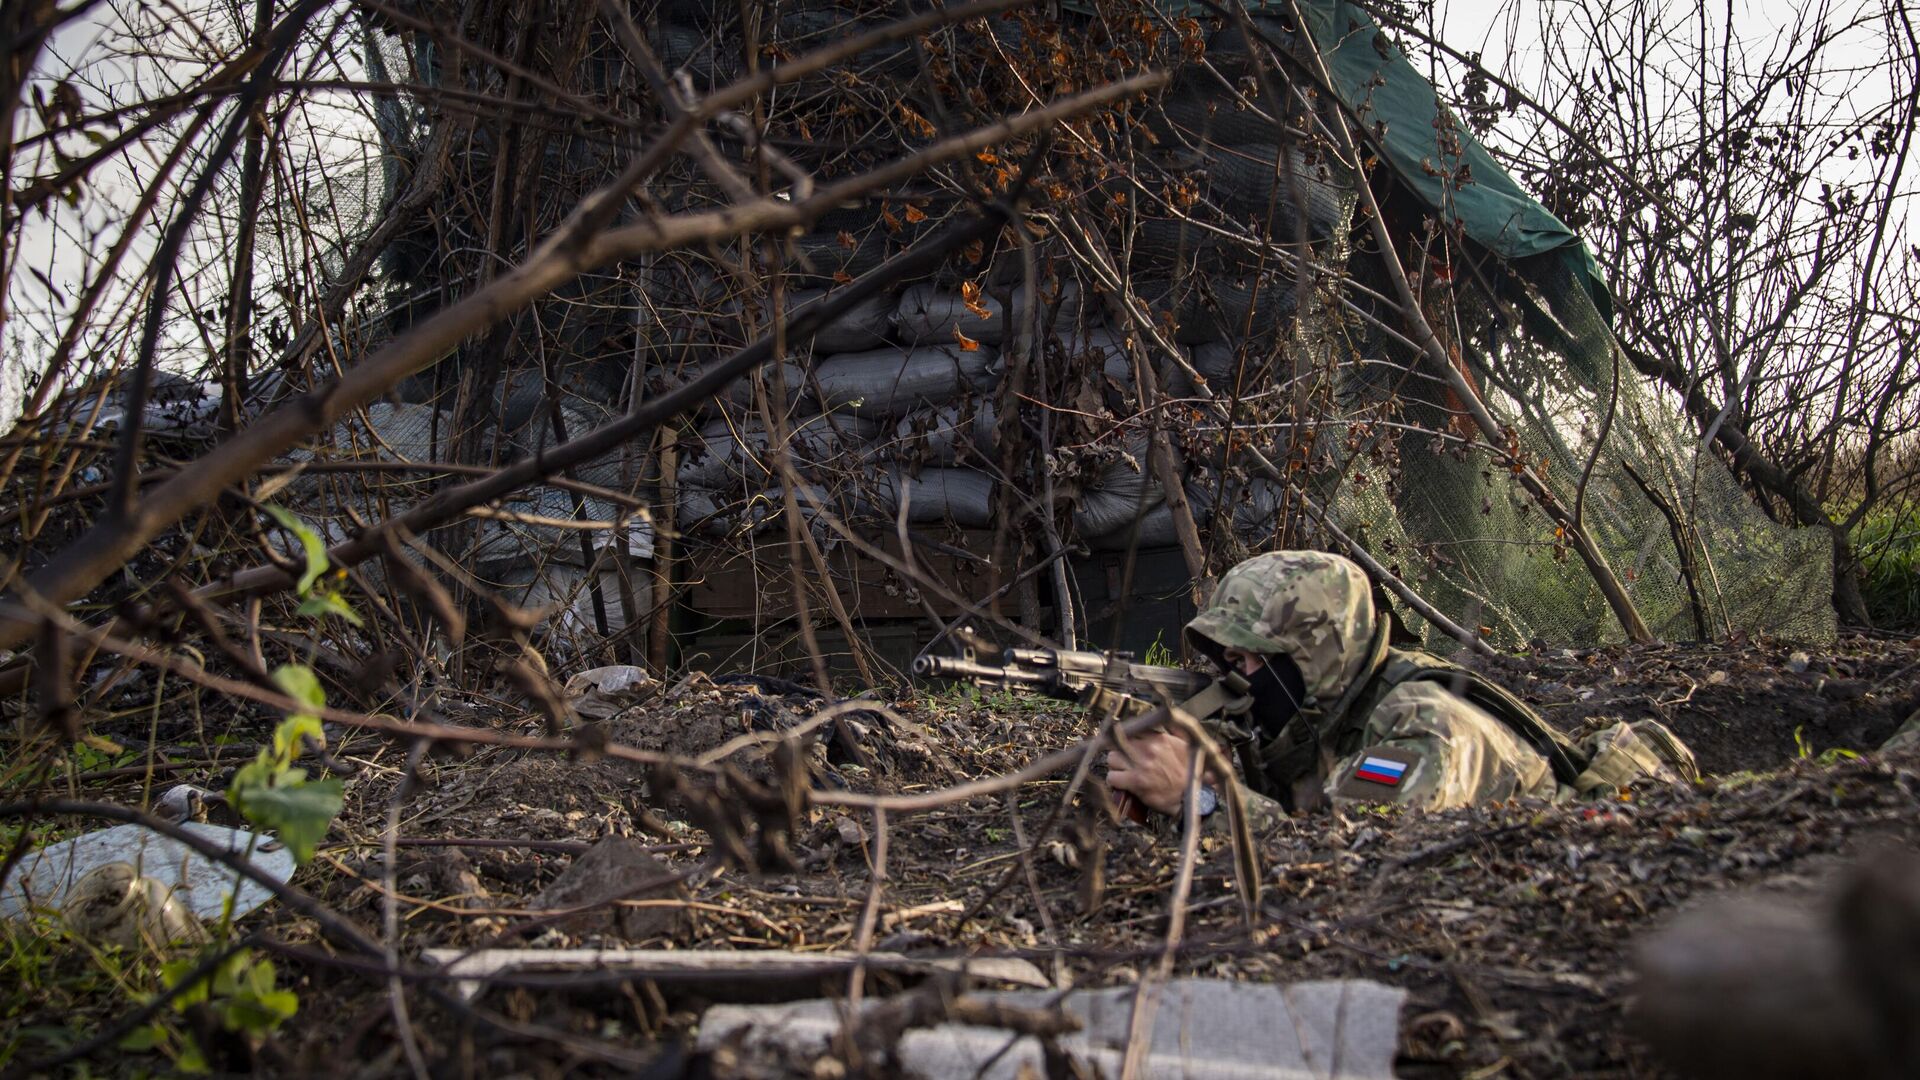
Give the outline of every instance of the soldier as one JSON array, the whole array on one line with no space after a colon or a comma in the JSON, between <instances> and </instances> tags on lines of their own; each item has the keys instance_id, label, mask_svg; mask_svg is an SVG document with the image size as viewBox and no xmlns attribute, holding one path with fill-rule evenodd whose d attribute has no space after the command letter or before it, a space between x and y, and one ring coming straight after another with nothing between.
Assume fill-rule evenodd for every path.
<instances>
[{"instance_id":1,"label":"soldier","mask_svg":"<svg viewBox=\"0 0 1920 1080\"><path fill-rule=\"evenodd\" d=\"M1692 753L1657 721L1620 722L1573 743L1545 724L1530 708L1494 683L1435 656L1389 646L1390 618L1377 609L1369 580L1358 566L1344 557L1320 552L1288 551L1256 556L1227 572L1207 607L1185 627L1189 643L1225 670L1238 670L1249 681L1251 704L1241 712L1207 721L1209 732L1235 757L1251 820L1258 822L1311 807L1326 799L1443 809L1520 796L1562 801L1614 794L1644 776L1671 781L1698 779ZM1164 727L1129 740L1125 749L1108 754L1110 787L1163 814L1181 813L1193 747L1178 729ZM1210 783L1201 792L1198 809L1204 816L1218 806L1218 795Z\"/></svg>"}]
</instances>

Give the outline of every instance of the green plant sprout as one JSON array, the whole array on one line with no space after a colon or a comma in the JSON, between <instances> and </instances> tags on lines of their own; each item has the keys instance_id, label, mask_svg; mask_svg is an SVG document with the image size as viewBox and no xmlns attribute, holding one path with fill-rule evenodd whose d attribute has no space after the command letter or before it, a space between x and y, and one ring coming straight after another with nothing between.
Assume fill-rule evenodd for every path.
<instances>
[{"instance_id":1,"label":"green plant sprout","mask_svg":"<svg viewBox=\"0 0 1920 1080\"><path fill-rule=\"evenodd\" d=\"M364 625L361 618L335 588L323 583L323 579L344 577L344 570L335 570L330 574L331 565L324 540L297 516L279 505L267 504L263 508L276 522L296 536L302 547L306 565L294 588L301 599L298 614L319 618L336 615L357 627Z\"/></svg>"}]
</instances>

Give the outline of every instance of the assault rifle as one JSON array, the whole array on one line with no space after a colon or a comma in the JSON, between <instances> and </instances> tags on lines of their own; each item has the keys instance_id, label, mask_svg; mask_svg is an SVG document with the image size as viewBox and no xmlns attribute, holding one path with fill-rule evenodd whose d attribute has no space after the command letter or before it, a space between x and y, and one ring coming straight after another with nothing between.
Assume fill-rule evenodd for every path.
<instances>
[{"instance_id":1,"label":"assault rifle","mask_svg":"<svg viewBox=\"0 0 1920 1080\"><path fill-rule=\"evenodd\" d=\"M1249 686L1237 671L1218 679L1186 669L1136 663L1129 653L1060 650L1018 647L996 650L969 627L954 632L962 648L957 656L922 655L913 662L913 673L922 677L969 681L977 686L1027 690L1081 703L1110 716L1130 707L1139 711L1164 703L1181 709L1193 719L1206 721L1227 708L1243 707ZM1125 793L1114 792L1116 808L1125 820L1141 821L1146 815ZM980 658L998 652L998 663Z\"/></svg>"},{"instance_id":2,"label":"assault rifle","mask_svg":"<svg viewBox=\"0 0 1920 1080\"><path fill-rule=\"evenodd\" d=\"M1215 680L1203 674L1178 668L1135 663L1129 653L1060 650L1014 647L998 650L998 662L980 659L985 642L963 630L959 632L963 647L958 656L923 655L913 663L913 674L931 678L969 681L979 686L1029 690L1065 700L1083 700L1095 689L1130 697L1150 705L1164 701L1183 702L1210 686Z\"/></svg>"}]
</instances>

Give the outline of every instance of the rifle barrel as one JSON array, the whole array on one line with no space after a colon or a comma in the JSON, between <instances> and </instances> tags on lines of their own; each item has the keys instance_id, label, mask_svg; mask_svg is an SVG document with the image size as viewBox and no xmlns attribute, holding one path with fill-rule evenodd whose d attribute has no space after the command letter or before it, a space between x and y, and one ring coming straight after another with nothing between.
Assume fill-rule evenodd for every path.
<instances>
[{"instance_id":1,"label":"rifle barrel","mask_svg":"<svg viewBox=\"0 0 1920 1080\"><path fill-rule=\"evenodd\" d=\"M1055 672L981 663L977 661L951 656L928 655L917 658L912 666L914 674L922 677L946 679L971 679L1052 689L1056 683Z\"/></svg>"}]
</instances>

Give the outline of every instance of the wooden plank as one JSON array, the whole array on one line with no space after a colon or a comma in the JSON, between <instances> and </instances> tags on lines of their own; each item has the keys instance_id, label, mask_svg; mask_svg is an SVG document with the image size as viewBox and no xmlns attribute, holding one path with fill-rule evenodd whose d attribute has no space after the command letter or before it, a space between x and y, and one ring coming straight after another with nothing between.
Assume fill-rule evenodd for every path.
<instances>
[{"instance_id":1,"label":"wooden plank","mask_svg":"<svg viewBox=\"0 0 1920 1080\"><path fill-rule=\"evenodd\" d=\"M639 979L680 982L691 980L724 985L729 981L810 981L851 971L861 957L854 952L714 951L602 948L546 949L490 949L428 948L420 953L423 960L441 966L445 974L456 980L456 992L467 1001L477 996L491 978L522 973L618 972ZM870 969L912 974L952 972L1002 984L1047 989L1053 984L1034 963L1014 957L915 958L892 952L871 952L865 958Z\"/></svg>"}]
</instances>

